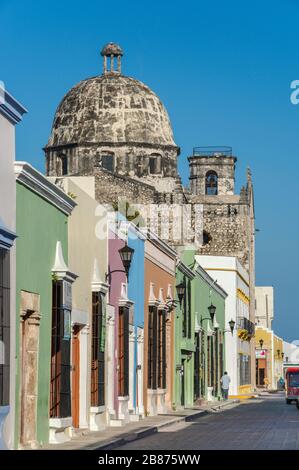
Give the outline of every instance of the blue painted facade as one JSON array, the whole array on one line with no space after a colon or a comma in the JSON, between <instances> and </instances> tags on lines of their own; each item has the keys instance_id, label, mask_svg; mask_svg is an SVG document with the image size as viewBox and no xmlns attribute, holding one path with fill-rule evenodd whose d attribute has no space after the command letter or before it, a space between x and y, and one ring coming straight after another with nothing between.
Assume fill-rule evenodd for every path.
<instances>
[{"instance_id":1,"label":"blue painted facade","mask_svg":"<svg viewBox=\"0 0 299 470\"><path fill-rule=\"evenodd\" d=\"M134 354L134 371L137 371L137 328L144 328L144 236L133 226L129 224L128 235L128 245L135 250L129 273L128 292L129 299L134 302L134 319L133 321L135 337ZM134 389L133 404L134 408L136 408L137 403L137 379L136 381L137 374L134 372L134 382L133 391Z\"/></svg>"}]
</instances>

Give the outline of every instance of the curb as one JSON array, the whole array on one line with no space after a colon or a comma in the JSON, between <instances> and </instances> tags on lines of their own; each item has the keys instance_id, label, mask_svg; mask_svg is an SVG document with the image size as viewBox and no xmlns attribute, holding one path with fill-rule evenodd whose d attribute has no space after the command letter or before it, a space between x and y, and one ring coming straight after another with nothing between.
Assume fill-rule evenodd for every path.
<instances>
[{"instance_id":1,"label":"curb","mask_svg":"<svg viewBox=\"0 0 299 470\"><path fill-rule=\"evenodd\" d=\"M160 429L170 426L177 423L184 422L191 422L198 418L203 417L207 415L212 411L218 410L218 411L231 405L236 405L240 403L240 400L233 400L233 401L212 407L208 409L203 410L199 410L191 415L187 416L179 417L175 417L166 422L146 428L129 433L117 438L104 442L99 445L95 444L80 448L83 450L111 450L117 447L122 446L126 444L143 438L158 433Z\"/></svg>"}]
</instances>

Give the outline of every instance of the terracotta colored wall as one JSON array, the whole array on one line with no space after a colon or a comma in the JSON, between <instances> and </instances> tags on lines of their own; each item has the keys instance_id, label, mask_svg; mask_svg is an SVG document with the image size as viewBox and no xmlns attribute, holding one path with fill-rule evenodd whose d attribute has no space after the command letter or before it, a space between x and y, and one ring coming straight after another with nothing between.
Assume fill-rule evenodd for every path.
<instances>
[{"instance_id":1,"label":"terracotta colored wall","mask_svg":"<svg viewBox=\"0 0 299 470\"><path fill-rule=\"evenodd\" d=\"M175 285L175 274L172 275L162 268L152 260L145 258L145 289L144 322L144 373L143 377L144 383L144 403L145 413L147 410L147 385L148 363L148 309L149 307L148 302L150 290L150 283L154 282L154 294L157 299L159 296L159 289L163 287L163 294L164 300L166 300L168 285L172 284L172 293ZM171 403L172 380L173 380L172 374L173 354L174 354L173 347L168 346L166 354L167 356L167 367L166 371L167 377L167 393L166 398L167 402ZM171 332L174 325L170 324L167 328L171 328ZM159 252L157 249L157 259L159 259ZM172 266L175 266L174 261Z\"/></svg>"}]
</instances>

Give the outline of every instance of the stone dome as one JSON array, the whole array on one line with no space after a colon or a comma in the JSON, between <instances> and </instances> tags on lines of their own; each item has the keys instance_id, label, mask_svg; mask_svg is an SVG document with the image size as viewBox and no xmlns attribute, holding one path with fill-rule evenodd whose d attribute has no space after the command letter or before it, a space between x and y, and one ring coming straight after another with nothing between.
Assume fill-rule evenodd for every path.
<instances>
[{"instance_id":1,"label":"stone dome","mask_svg":"<svg viewBox=\"0 0 299 470\"><path fill-rule=\"evenodd\" d=\"M170 122L167 112L161 101L151 89L138 80L124 76L117 72L107 72L102 75L87 79L80 82L67 93L57 108L49 141L47 147L62 146L72 144L100 143L108 144L133 143L151 145L176 147Z\"/></svg>"}]
</instances>

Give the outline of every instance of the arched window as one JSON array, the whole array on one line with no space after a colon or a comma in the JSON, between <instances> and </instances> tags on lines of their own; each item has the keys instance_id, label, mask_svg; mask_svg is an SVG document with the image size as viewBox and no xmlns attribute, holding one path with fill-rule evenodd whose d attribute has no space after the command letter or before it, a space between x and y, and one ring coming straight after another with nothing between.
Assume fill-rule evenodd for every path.
<instances>
[{"instance_id":1,"label":"arched window","mask_svg":"<svg viewBox=\"0 0 299 470\"><path fill-rule=\"evenodd\" d=\"M157 154L153 154L149 156L149 173L152 174L157 174L161 173L161 155Z\"/></svg>"},{"instance_id":2,"label":"arched window","mask_svg":"<svg viewBox=\"0 0 299 470\"><path fill-rule=\"evenodd\" d=\"M204 230L203 233L203 245L205 245L209 244L212 239L211 234Z\"/></svg>"},{"instance_id":3,"label":"arched window","mask_svg":"<svg viewBox=\"0 0 299 470\"><path fill-rule=\"evenodd\" d=\"M205 185L206 185L205 191L206 195L217 195L218 193L218 176L216 172L214 171L208 171L206 175Z\"/></svg>"},{"instance_id":4,"label":"arched window","mask_svg":"<svg viewBox=\"0 0 299 470\"><path fill-rule=\"evenodd\" d=\"M113 153L105 152L105 154L102 154L101 157L101 167L111 172L115 171L114 170L114 155Z\"/></svg>"},{"instance_id":5,"label":"arched window","mask_svg":"<svg viewBox=\"0 0 299 470\"><path fill-rule=\"evenodd\" d=\"M64 176L68 174L68 160L66 155L64 154L59 154L58 159L58 167L57 172L59 176Z\"/></svg>"}]
</instances>

